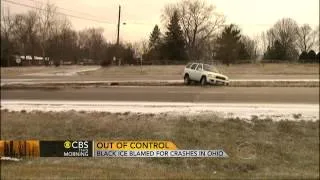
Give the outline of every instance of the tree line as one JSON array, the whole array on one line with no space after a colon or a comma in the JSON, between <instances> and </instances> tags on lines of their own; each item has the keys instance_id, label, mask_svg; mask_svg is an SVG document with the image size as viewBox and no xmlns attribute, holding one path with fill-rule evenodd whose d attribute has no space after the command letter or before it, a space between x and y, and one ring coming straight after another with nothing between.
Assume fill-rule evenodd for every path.
<instances>
[{"instance_id":1,"label":"tree line","mask_svg":"<svg viewBox=\"0 0 320 180\"><path fill-rule=\"evenodd\" d=\"M128 43L122 43L118 46L107 41L103 34L103 28L91 28L79 31L73 29L70 21L66 16L59 14L55 5L48 3L36 10L32 10L27 13L11 15L9 10L2 10L1 19L1 66L8 66L17 65L11 59L12 55L32 55L31 66L35 56L48 57L57 65L64 61L70 61L75 64L86 59L95 64L106 66L113 63L130 64L183 64L189 61L219 61L225 64L242 63L248 63L261 59L267 62L297 62L306 63L319 62L319 26L314 30L307 23L299 27L293 19L287 18L280 19L268 30L253 38L246 36L236 24L226 24L224 15L218 12L215 6L203 0L182 0L176 3L170 3L165 6L161 16L163 28L163 33L159 25L155 25L147 41L132 44ZM117 62L112 61L117 57Z\"/></svg>"},{"instance_id":2,"label":"tree line","mask_svg":"<svg viewBox=\"0 0 320 180\"><path fill-rule=\"evenodd\" d=\"M165 23L166 30L163 36L157 24L150 35L148 49L144 55L145 59L149 59L154 63L164 63L168 60L172 62L180 61L180 64L190 60L203 61L209 61L214 60L219 61L225 64L238 63L246 63L253 62L259 59L268 62L303 62L310 63L319 62L319 26L313 30L307 23L299 27L293 19L287 18L283 18L278 21L268 30L257 37L251 38L243 34L240 28L235 24L225 24L225 19L224 15L216 11L215 6L206 3L206 1L198 0L184 0L174 4L169 4L165 7L162 18ZM173 47L169 45L168 38L176 40L180 47ZM180 51L179 56L173 57L169 54L175 54ZM172 35L177 36L173 39ZM317 55L315 51L318 51Z\"/></svg>"},{"instance_id":3,"label":"tree line","mask_svg":"<svg viewBox=\"0 0 320 180\"><path fill-rule=\"evenodd\" d=\"M18 64L14 61L14 55L25 56L30 55L32 59L30 65L36 64L35 57L39 56L44 59L48 56L57 67L62 62L70 62L73 64L77 64L81 61L86 60L93 64L97 64L108 65L112 63L113 57L117 56L124 64L131 64L135 63L134 52L133 45L128 43L124 43L117 46L107 41L103 34L103 28L90 28L79 31L74 30L69 19L64 15L58 14L57 7L53 4L48 3L38 8L42 10L31 10L26 13L12 15L9 9L2 9L1 20L1 66L14 66Z\"/></svg>"},{"instance_id":4,"label":"tree line","mask_svg":"<svg viewBox=\"0 0 320 180\"><path fill-rule=\"evenodd\" d=\"M285 61L293 61L313 63L314 62L319 62L319 26L313 31L309 24L305 24L299 27L296 22L292 19L288 18L283 18L275 23L273 27L266 32L266 35L264 35L265 41L267 44L267 48L264 55L265 58L270 60ZM314 51L317 50L318 54Z\"/></svg>"}]
</instances>

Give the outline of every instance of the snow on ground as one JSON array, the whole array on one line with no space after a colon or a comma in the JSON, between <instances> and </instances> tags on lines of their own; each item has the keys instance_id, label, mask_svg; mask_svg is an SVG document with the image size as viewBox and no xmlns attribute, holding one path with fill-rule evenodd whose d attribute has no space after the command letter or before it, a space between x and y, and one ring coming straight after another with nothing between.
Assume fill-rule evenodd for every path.
<instances>
[{"instance_id":1,"label":"snow on ground","mask_svg":"<svg viewBox=\"0 0 320 180\"><path fill-rule=\"evenodd\" d=\"M40 76L44 77L49 76L73 76L78 74L79 73L89 71L94 71L99 69L100 67L98 66L94 66L96 67L73 67L66 69L56 69L53 71L43 72L35 73L25 74L21 76Z\"/></svg>"},{"instance_id":2,"label":"snow on ground","mask_svg":"<svg viewBox=\"0 0 320 180\"><path fill-rule=\"evenodd\" d=\"M3 161L21 161L21 159L10 157L0 157L0 160Z\"/></svg>"},{"instance_id":3,"label":"snow on ground","mask_svg":"<svg viewBox=\"0 0 320 180\"><path fill-rule=\"evenodd\" d=\"M233 103L198 103L166 102L140 102L96 101L55 101L25 100L1 100L1 109L7 109L10 111L22 111L20 110L31 111L35 110L44 111L66 111L70 110L83 111L100 111L116 113L132 112L135 113L153 113L157 114L162 113L167 113L188 115L204 113L205 114L212 113L225 118L232 118L251 119L255 117L262 119L270 118L276 121L279 120L301 120L312 121L319 120L319 104L255 104Z\"/></svg>"}]
</instances>

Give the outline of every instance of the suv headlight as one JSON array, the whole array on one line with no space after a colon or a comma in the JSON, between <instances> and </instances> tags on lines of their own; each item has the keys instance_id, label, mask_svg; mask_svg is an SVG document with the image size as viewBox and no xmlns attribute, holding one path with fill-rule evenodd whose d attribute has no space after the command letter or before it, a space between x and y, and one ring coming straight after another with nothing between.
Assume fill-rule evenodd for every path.
<instances>
[{"instance_id":1,"label":"suv headlight","mask_svg":"<svg viewBox=\"0 0 320 180\"><path fill-rule=\"evenodd\" d=\"M208 74L208 77L212 78L216 77L212 74Z\"/></svg>"}]
</instances>

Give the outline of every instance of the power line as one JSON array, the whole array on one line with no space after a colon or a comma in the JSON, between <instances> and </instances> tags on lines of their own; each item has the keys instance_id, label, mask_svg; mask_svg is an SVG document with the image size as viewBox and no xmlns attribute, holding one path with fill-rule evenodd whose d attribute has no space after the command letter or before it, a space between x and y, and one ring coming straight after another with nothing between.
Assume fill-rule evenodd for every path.
<instances>
[{"instance_id":1,"label":"power line","mask_svg":"<svg viewBox=\"0 0 320 180\"><path fill-rule=\"evenodd\" d=\"M114 23L106 21L99 20L88 18L86 18L78 16L65 13L59 12L56 13L59 14L74 18L79 19L85 20L92 21L100 23L102 23L116 25L116 23ZM20 3L9 0L2 0L2 1L7 3L16 5L30 8L39 10L44 11L45 11L44 9L32 6L25 4Z\"/></svg>"},{"instance_id":2,"label":"power line","mask_svg":"<svg viewBox=\"0 0 320 180\"><path fill-rule=\"evenodd\" d=\"M78 11L64 8L60 7L56 5L55 5L57 8L62 10L74 12L76 13L85 15L97 18L103 18L101 17L95 16L88 13ZM44 2L35 0L27 0L32 2L44 4Z\"/></svg>"},{"instance_id":3,"label":"power line","mask_svg":"<svg viewBox=\"0 0 320 180\"><path fill-rule=\"evenodd\" d=\"M129 21L125 21L125 23L129 25L133 24L138 25L144 25L148 26L150 25L154 25L157 23L147 23L132 21L133 22Z\"/></svg>"},{"instance_id":4,"label":"power line","mask_svg":"<svg viewBox=\"0 0 320 180\"><path fill-rule=\"evenodd\" d=\"M116 25L116 23L114 23L106 21L99 20L88 18L78 16L70 14L63 13L61 12L56 12L59 14L65 15L70 17L85 20L92 21L109 24ZM2 0L5 2L13 4L31 8L40 10L44 11L46 10L36 7L25 4L20 3L9 0ZM60 7L56 5L54 5L58 8L62 10L69 11L85 15L92 16L90 17L103 18L101 17L95 16L88 13L77 11ZM147 23L132 21L134 22L126 21L125 24L130 25L141 25L145 26L154 25L153 23ZM263 24L262 23L256 24L245 24L241 23L243 24L238 24L236 25L243 26L271 26L275 24ZM36 0L26 0L28 1L37 2L43 4L44 4L44 2ZM317 24L311 24L309 25L315 26L319 25ZM221 25L224 26L228 26L226 25Z\"/></svg>"},{"instance_id":5,"label":"power line","mask_svg":"<svg viewBox=\"0 0 320 180\"><path fill-rule=\"evenodd\" d=\"M79 19L91 21L108 24L112 25L116 25L117 24L112 22L100 20L90 18L82 17L74 15L61 12L56 12L59 14L60 14L74 18ZM29 5L9 0L3 0L3 2L4 2L16 5L30 8L35 9L42 10L40 11L45 11L45 10L38 7L36 7ZM134 22L132 22L128 21L124 23L128 25L140 25L144 26L155 25L152 23ZM86 14L93 17L98 17L89 14L78 11L70 10L71 9L62 8L57 6L57 8L62 9L69 11L72 11L80 13ZM27 0L29 1L38 2L42 3L43 2L32 0Z\"/></svg>"}]
</instances>

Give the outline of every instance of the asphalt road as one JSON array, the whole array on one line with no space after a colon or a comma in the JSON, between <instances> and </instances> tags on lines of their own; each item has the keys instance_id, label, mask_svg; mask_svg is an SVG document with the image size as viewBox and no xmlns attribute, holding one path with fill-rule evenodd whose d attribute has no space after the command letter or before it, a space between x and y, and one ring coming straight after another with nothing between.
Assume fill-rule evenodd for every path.
<instances>
[{"instance_id":1,"label":"asphalt road","mask_svg":"<svg viewBox=\"0 0 320 180\"><path fill-rule=\"evenodd\" d=\"M319 88L278 88L274 87L270 88L250 88L234 87L236 88L228 87L204 87L195 86L191 87L117 87L95 88L85 88L81 89L67 88L60 90L1 90L1 99L8 100L14 99L19 100L66 100L89 101L148 101L171 102L197 102L220 103L289 103L312 104L319 104Z\"/></svg>"}]
</instances>

